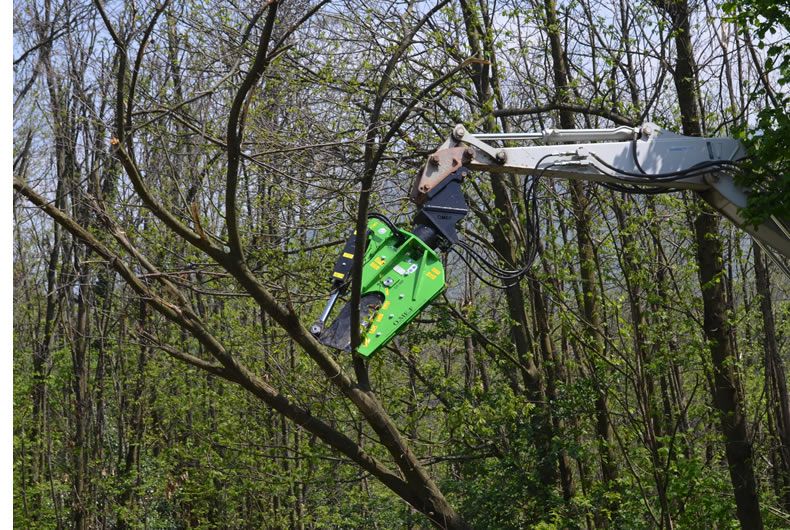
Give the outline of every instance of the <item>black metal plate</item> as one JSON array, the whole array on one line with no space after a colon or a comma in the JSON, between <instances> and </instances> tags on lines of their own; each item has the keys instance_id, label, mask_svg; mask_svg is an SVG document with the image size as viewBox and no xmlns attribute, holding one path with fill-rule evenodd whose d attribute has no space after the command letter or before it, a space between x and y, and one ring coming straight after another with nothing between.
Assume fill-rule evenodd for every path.
<instances>
[{"instance_id":1,"label":"black metal plate","mask_svg":"<svg viewBox=\"0 0 790 530\"><path fill-rule=\"evenodd\" d=\"M323 344L332 348L349 352L351 351L350 324L350 303L346 303L341 310L338 316L329 327L324 330L319 337L319 341ZM360 306L360 322L364 322L384 302L384 295L380 293L370 293L362 296Z\"/></svg>"}]
</instances>

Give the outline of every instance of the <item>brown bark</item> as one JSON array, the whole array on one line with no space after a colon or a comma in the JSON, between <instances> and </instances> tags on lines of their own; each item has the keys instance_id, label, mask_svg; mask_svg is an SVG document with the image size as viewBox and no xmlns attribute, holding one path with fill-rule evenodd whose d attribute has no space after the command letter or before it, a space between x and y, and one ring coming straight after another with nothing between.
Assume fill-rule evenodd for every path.
<instances>
[{"instance_id":1,"label":"brown bark","mask_svg":"<svg viewBox=\"0 0 790 530\"><path fill-rule=\"evenodd\" d=\"M46 380L50 362L56 311L60 303L56 288L57 274L60 263L63 243L59 225L53 225L52 245L47 264L46 287L46 302L42 336L33 353L33 429L30 436L34 442L33 456L32 481L36 482L45 465L44 458L43 435L48 431L48 392ZM54 116L53 127L56 138L55 147L56 176L55 205L62 208L64 204L64 181L70 181L73 169L72 158L68 149L69 143L66 118L62 108L62 98L51 60L52 39L48 36L53 27L50 18L50 11L47 5L43 21L39 12L35 11L35 17L38 27L38 38L43 43L39 49L40 63L44 69L47 92ZM28 137L19 165L20 178L26 178L26 174L32 133ZM34 510L34 519L38 512Z\"/></svg>"},{"instance_id":2,"label":"brown bark","mask_svg":"<svg viewBox=\"0 0 790 530\"><path fill-rule=\"evenodd\" d=\"M558 383L566 380L564 367L556 354L556 350L551 337L548 312L540 284L535 279L530 279L530 287L536 324L537 338L543 361L543 368L546 375L546 387L547 411L550 418L553 433L561 433L565 431L565 427L557 414L554 414L551 408L558 400ZM550 457L557 460L559 471L560 482L565 502L569 503L576 494L571 460L566 450L560 448L555 458L553 450Z\"/></svg>"},{"instance_id":3,"label":"brown bark","mask_svg":"<svg viewBox=\"0 0 790 530\"><path fill-rule=\"evenodd\" d=\"M753 453L744 411L744 398L740 391L736 357L730 338L731 326L728 320L724 290L721 280L723 273L721 244L718 234L718 216L708 211L703 211L696 219L694 224L697 243L697 257L704 310L704 332L712 356L714 385L713 402L720 416L720 427L725 439L725 452L735 496L738 517L742 528L759 529L763 527L753 466Z\"/></svg>"},{"instance_id":4,"label":"brown bark","mask_svg":"<svg viewBox=\"0 0 790 530\"><path fill-rule=\"evenodd\" d=\"M545 503L549 503L554 495L553 490L562 477L562 491L567 501L573 494L572 475L567 458L562 458L554 447L553 439L557 436L557 424L552 422L551 405L547 399L544 375L539 366L538 349L535 345L530 332L530 319L526 309L529 297L520 283L516 283L504 289L505 298L510 319L510 335L516 353L516 366L521 380L514 390L525 395L537 405L530 419L538 460L536 464L540 487L533 492ZM472 6L467 0L462 0L461 5L468 42L474 56L484 60L473 63L471 78L475 90L477 110L494 105L501 108L503 100L496 68L496 53L490 33L492 29L485 6ZM496 216L486 223L492 236L494 249L511 264L518 263L518 256L522 254L524 242L516 228L518 217L506 184L515 182L511 176L494 176L491 180ZM496 112L487 115L483 125L484 132L493 132L497 129ZM500 116L504 130L509 129L505 113Z\"/></svg>"},{"instance_id":5,"label":"brown bark","mask_svg":"<svg viewBox=\"0 0 790 530\"><path fill-rule=\"evenodd\" d=\"M90 525L89 515L90 499L88 488L88 461L89 457L88 436L90 406L88 393L89 347L89 313L90 293L89 274L86 266L80 258L75 257L75 267L78 271L77 317L75 322L72 349L72 389L75 404L74 417L75 428L73 440L72 516L73 526L76 530L86 530Z\"/></svg>"},{"instance_id":6,"label":"brown bark","mask_svg":"<svg viewBox=\"0 0 790 530\"><path fill-rule=\"evenodd\" d=\"M71 441L73 448L71 463L71 516L73 527L82 530L90 525L90 500L88 464L90 456L89 446L90 404L88 392L89 365L90 283L88 266L83 262L88 252L74 243L72 248L73 272L68 281L76 284L76 320L71 323L70 344L72 364L71 387L74 406L74 431ZM58 181L54 203L56 207L67 207L66 195L70 196L70 206L81 221L86 222L85 207L81 200L77 184L79 178L76 159L75 146L77 134L78 106L70 98L71 92L80 90L78 77L83 66L74 56L68 58L74 76L65 81L55 70L51 58L51 42L41 48L41 63L44 69L48 102L52 112L55 141L56 172ZM34 357L34 406L44 419L47 413L45 373L49 362L56 295L55 278L61 246L59 227L53 230L54 240L47 276L47 303L44 338ZM39 38L43 40L51 24L51 5L47 2L44 6L44 13L35 13L39 26Z\"/></svg>"}]
</instances>

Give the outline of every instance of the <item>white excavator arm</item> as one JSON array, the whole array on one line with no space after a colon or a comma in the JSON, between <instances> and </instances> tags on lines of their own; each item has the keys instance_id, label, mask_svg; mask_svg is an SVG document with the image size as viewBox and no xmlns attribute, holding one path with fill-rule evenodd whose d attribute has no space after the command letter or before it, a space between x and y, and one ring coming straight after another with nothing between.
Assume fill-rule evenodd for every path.
<instances>
[{"instance_id":1,"label":"white excavator arm","mask_svg":"<svg viewBox=\"0 0 790 530\"><path fill-rule=\"evenodd\" d=\"M733 176L738 170L737 162L748 155L740 141L728 138L705 138L689 137L662 130L649 122L641 127L619 127L611 129L552 129L534 133L471 134L461 125L456 126L451 135L430 158L414 183L410 198L425 209L430 207L443 183L458 172L470 170L584 180L602 183L619 190L640 192L667 189L696 190L706 202L738 226L752 235L766 249L790 258L790 232L786 221L774 217L757 226L750 225L738 212L746 206L747 192L736 185ZM533 142L541 145L522 145L515 147L496 147L492 142Z\"/></svg>"}]
</instances>

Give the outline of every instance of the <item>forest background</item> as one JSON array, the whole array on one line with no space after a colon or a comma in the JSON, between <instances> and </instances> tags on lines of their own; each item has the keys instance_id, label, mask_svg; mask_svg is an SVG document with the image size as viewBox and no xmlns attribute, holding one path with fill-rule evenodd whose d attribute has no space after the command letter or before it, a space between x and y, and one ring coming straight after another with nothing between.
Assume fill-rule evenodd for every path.
<instances>
[{"instance_id":1,"label":"forest background","mask_svg":"<svg viewBox=\"0 0 790 530\"><path fill-rule=\"evenodd\" d=\"M331 268L341 244L370 208L408 227L415 208L406 199L413 175L457 122L476 132L635 125L648 121L684 134L741 137L754 155L746 181L762 190L750 215L787 214L788 8L765 0L721 4L713 0L442 0L435 2L328 0L190 2L31 0L14 3L13 231L14 525L20 528L636 528L787 528L790 524L790 405L787 392L790 282L749 237L712 213L691 192L640 196L579 183L538 180L539 239L528 249L523 177L476 175L464 187L472 207L461 236L507 269L533 250L539 255L527 279L504 289L491 286L456 255L447 255L448 289L419 319L369 362L324 349L306 330L325 302Z\"/></svg>"}]
</instances>

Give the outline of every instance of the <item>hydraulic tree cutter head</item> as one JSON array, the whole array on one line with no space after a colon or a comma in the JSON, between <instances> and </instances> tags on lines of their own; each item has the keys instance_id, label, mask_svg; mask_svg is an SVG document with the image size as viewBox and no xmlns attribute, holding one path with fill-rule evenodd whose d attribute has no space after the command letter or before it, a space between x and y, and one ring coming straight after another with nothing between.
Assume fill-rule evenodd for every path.
<instances>
[{"instance_id":1,"label":"hydraulic tree cutter head","mask_svg":"<svg viewBox=\"0 0 790 530\"><path fill-rule=\"evenodd\" d=\"M360 314L360 345L356 352L366 357L372 355L389 341L443 291L445 286L445 270L437 249L445 248L457 241L456 223L465 217L468 211L460 183L469 171L458 161L455 169L429 191L413 199L420 207L411 232L397 228L385 217L376 215L369 218L367 243L363 260ZM354 244L357 235L352 233L335 265L332 276L333 284L332 293L321 315L311 329L323 344L340 350L351 351L351 308L347 303L332 324L324 329L325 323L337 299L351 285L349 276L355 253Z\"/></svg>"},{"instance_id":2,"label":"hydraulic tree cutter head","mask_svg":"<svg viewBox=\"0 0 790 530\"><path fill-rule=\"evenodd\" d=\"M360 314L360 345L356 351L367 358L385 345L422 311L444 289L445 273L438 250L446 250L459 241L455 226L469 212L461 185L470 170L526 175L534 178L545 177L592 181L618 191L630 193L660 193L686 189L695 191L714 208L753 236L755 240L789 277L790 271L776 254L790 257L790 231L786 220L773 217L756 227L748 223L738 213L746 204L747 192L736 185L732 176L738 171L737 162L746 156L743 146L735 139L687 137L665 131L650 123L638 127L619 127L612 129L552 129L539 132L516 133L472 134L458 124L448 139L428 160L414 182L410 198L419 207L411 232L397 228L385 217L372 214L368 221L368 236L363 260ZM351 309L347 303L332 324L325 329L325 324L337 300L349 287L356 234L349 238L333 269L331 297L311 331L324 345L350 352ZM499 147L490 144L499 141L535 142L539 145Z\"/></svg>"},{"instance_id":3,"label":"hydraulic tree cutter head","mask_svg":"<svg viewBox=\"0 0 790 530\"><path fill-rule=\"evenodd\" d=\"M361 342L356 352L366 357L373 354L389 341L444 289L445 281L444 268L439 255L421 239L414 234L397 228L376 216L368 219L368 235L363 264L360 310ZM340 350L351 351L350 329L351 323L350 304L346 304L332 324L324 330L323 325L338 296L349 284L349 275L354 255L355 234L352 234L335 266L333 273L334 290L323 313L311 330L326 345Z\"/></svg>"}]
</instances>

